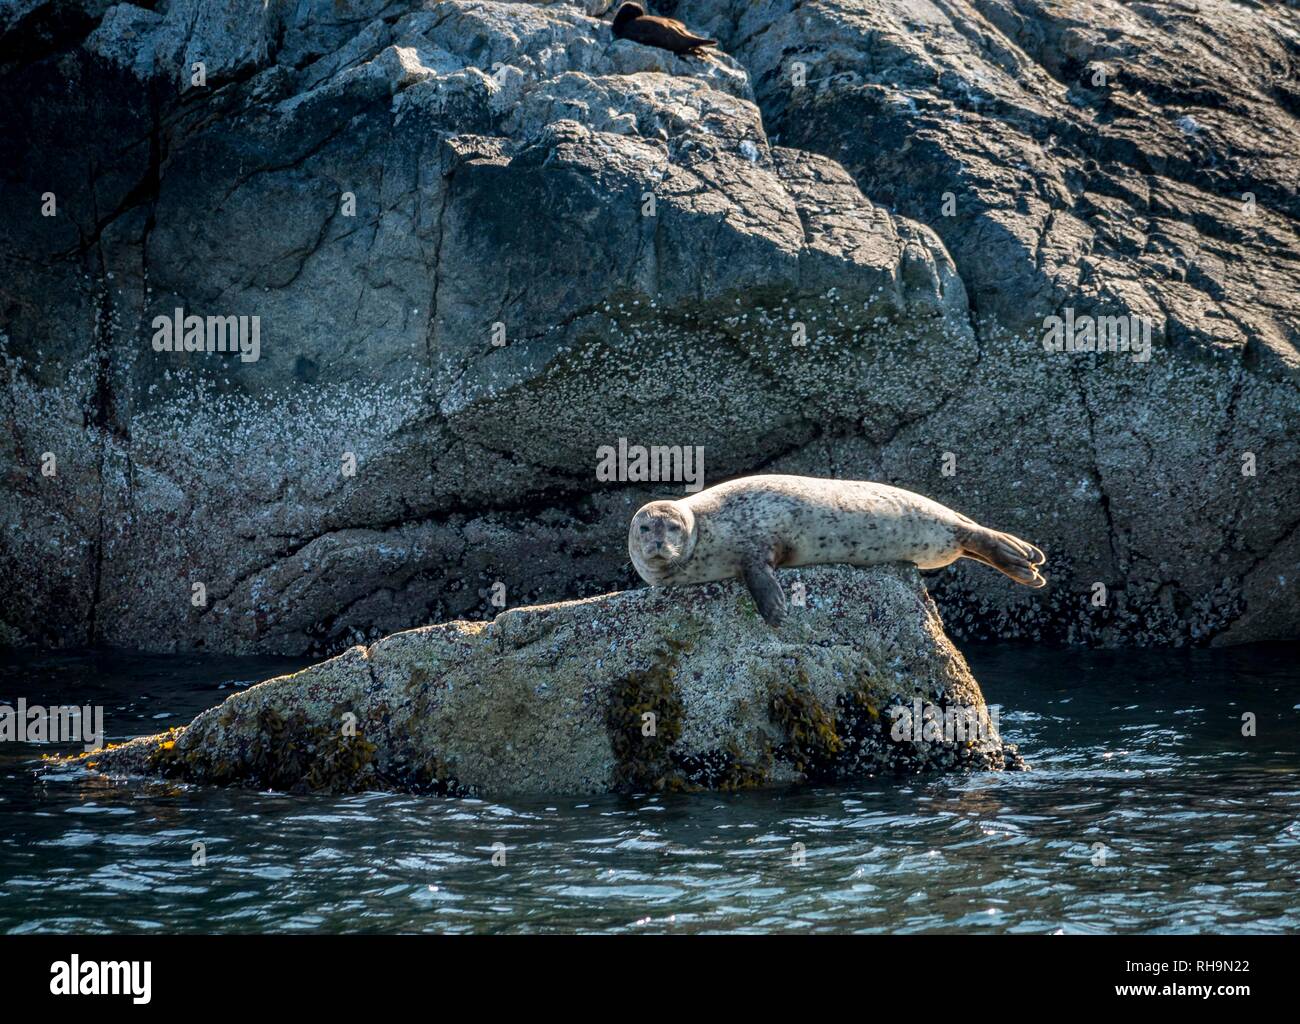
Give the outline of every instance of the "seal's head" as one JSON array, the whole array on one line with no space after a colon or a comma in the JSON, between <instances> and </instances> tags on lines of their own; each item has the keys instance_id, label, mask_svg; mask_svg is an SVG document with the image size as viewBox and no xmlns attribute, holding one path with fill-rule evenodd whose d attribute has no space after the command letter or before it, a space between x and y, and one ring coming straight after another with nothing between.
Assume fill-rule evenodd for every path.
<instances>
[{"instance_id":1,"label":"seal's head","mask_svg":"<svg viewBox=\"0 0 1300 1024\"><path fill-rule=\"evenodd\" d=\"M629 23L637 18L644 17L646 13L643 7L634 2L624 2L616 11L612 27L614 34L621 37L622 32Z\"/></svg>"},{"instance_id":2,"label":"seal's head","mask_svg":"<svg viewBox=\"0 0 1300 1024\"><path fill-rule=\"evenodd\" d=\"M689 508L677 502L660 499L642 506L633 517L629 531L628 547L633 564L643 579L652 584L666 582L674 570L690 559L696 540L695 518Z\"/></svg>"}]
</instances>

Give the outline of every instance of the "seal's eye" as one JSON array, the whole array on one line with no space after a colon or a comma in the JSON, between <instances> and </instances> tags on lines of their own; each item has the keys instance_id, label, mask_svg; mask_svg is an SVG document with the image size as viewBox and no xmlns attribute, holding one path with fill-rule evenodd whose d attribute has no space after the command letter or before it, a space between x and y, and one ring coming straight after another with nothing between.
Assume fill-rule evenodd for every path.
<instances>
[{"instance_id":1,"label":"seal's eye","mask_svg":"<svg viewBox=\"0 0 1300 1024\"><path fill-rule=\"evenodd\" d=\"M640 525L640 532L644 534L650 532L650 526L644 523Z\"/></svg>"}]
</instances>

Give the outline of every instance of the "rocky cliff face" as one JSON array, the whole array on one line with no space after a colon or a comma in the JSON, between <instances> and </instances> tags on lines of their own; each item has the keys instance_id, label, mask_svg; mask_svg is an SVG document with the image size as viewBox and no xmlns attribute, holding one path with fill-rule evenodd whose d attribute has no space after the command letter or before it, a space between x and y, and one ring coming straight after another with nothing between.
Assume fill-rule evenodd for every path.
<instances>
[{"instance_id":1,"label":"rocky cliff face","mask_svg":"<svg viewBox=\"0 0 1300 1024\"><path fill-rule=\"evenodd\" d=\"M152 5L0 0L1 139L13 158L0 179L0 309L4 402L0 623L9 641L303 653L446 618L628 585L624 527L636 505L681 487L595 479L599 445L703 445L709 482L758 469L877 479L916 489L1047 549L1052 589L1032 596L975 565L944 570L931 583L955 633L1116 642L1226 642L1296 634L1298 603L1297 195L1296 124L1300 18L1288 9L1203 2L1197 12L1151 5L1013 2L869 3L865 0L659 5L723 41L716 58L685 60L619 40L580 3L162 0ZM1151 328L1150 354L1045 352L1043 317L1136 317ZM257 353L156 351L157 318L258 317Z\"/></svg>"},{"instance_id":2,"label":"rocky cliff face","mask_svg":"<svg viewBox=\"0 0 1300 1024\"><path fill-rule=\"evenodd\" d=\"M782 574L805 598L777 631L764 625L742 585L732 582L672 590L643 590L504 612L490 623L455 622L399 633L310 668L254 686L197 717L188 727L75 758L74 762L110 775L153 774L189 781L302 791L349 792L374 789L494 796L741 788L959 768L991 770L1024 766L1013 745L1006 747L963 658L950 643L915 569L822 567Z\"/></svg>"}]
</instances>

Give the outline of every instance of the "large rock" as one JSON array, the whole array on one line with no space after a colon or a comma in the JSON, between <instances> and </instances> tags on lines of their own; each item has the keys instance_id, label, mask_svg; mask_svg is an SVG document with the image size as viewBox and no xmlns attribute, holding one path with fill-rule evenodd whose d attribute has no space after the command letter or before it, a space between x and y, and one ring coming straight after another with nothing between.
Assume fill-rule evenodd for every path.
<instances>
[{"instance_id":1,"label":"large rock","mask_svg":"<svg viewBox=\"0 0 1300 1024\"><path fill-rule=\"evenodd\" d=\"M301 790L353 791L371 789L486 795L731 788L954 768L996 769L1022 765L1013 747L1003 747L978 685L949 639L914 568L820 568L782 574L788 587L804 586L807 598L775 632L760 620L748 594L735 582L666 590L642 590L502 612L492 623L455 622L402 632L313 667L254 686L197 717L188 727L83 756L93 769L111 774L158 773L189 781ZM953 730L941 732L942 713L953 717Z\"/></svg>"},{"instance_id":2,"label":"large rock","mask_svg":"<svg viewBox=\"0 0 1300 1024\"><path fill-rule=\"evenodd\" d=\"M1297 12L1206 1L1204 17L1151 5L820 0L661 4L722 39L730 54L690 61L613 38L597 4L395 0L162 0L147 7L90 0L0 0L0 142L17 156L0 182L0 477L0 641L284 653L329 652L418 623L490 615L492 584L504 583L511 604L603 592L633 583L622 542L631 511L664 489L595 481L596 447L619 442L704 445L709 481L760 469L885 480L916 489L1047 549L1052 590L1035 595L965 564L937 576L934 589L955 634L1139 643L1225 642L1295 634L1300 617L1297 353L1296 156L1278 145L1295 134ZM1044 353L1037 324L1064 307L1153 318L1152 361ZM201 315L259 315L261 358L153 351L153 318L179 308ZM1099 61L1113 69L1104 88L1091 85Z\"/></svg>"}]
</instances>

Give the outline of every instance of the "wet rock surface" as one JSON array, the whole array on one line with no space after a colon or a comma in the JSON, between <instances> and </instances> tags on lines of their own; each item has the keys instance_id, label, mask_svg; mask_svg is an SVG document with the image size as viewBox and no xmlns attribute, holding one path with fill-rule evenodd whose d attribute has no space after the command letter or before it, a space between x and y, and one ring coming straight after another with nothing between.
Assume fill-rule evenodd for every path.
<instances>
[{"instance_id":1,"label":"wet rock surface","mask_svg":"<svg viewBox=\"0 0 1300 1024\"><path fill-rule=\"evenodd\" d=\"M510 605L600 593L633 583L622 540L633 509L680 488L595 481L596 447L612 443L704 445L709 482L759 469L880 480L909 487L1046 549L1051 591L1031 597L978 566L947 569L931 582L954 635L1145 643L1229 642L1295 634L1298 491L1296 157L1277 142L1295 135L1296 12L1208 2L1200 15L1144 5L1015 2L658 4L723 44L716 56L691 61L613 38L596 5L362 0L261 6L218 0L127 5L0 0L0 140L18 157L0 184L0 324L3 359L0 640L276 653L330 652L422 622L491 616L492 585L504 583ZM1067 304L1081 314L1150 316L1152 357L1045 353L1039 324ZM153 351L154 317L258 315L260 355Z\"/></svg>"},{"instance_id":2,"label":"wet rock surface","mask_svg":"<svg viewBox=\"0 0 1300 1024\"><path fill-rule=\"evenodd\" d=\"M253 686L197 717L188 727L86 755L79 761L107 775L158 775L186 781L302 791L348 792L373 789L479 795L727 789L957 769L991 770L1024 766L1013 746L1004 747L965 660L948 639L917 572L910 567L822 568L781 573L786 585L802 584L806 599L776 631L765 625L739 583L624 592L578 601L509 610L489 623L459 621L398 633L310 668Z\"/></svg>"}]
</instances>

